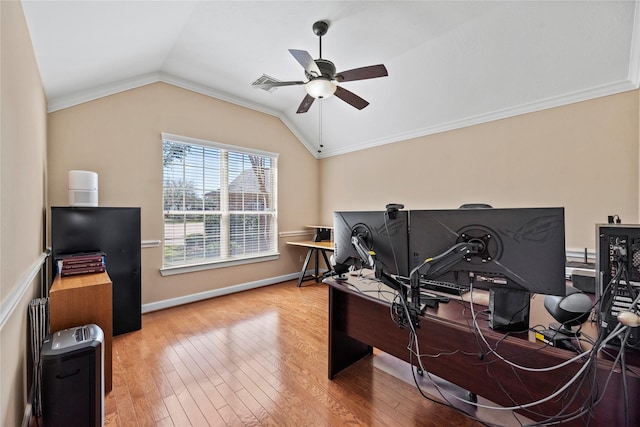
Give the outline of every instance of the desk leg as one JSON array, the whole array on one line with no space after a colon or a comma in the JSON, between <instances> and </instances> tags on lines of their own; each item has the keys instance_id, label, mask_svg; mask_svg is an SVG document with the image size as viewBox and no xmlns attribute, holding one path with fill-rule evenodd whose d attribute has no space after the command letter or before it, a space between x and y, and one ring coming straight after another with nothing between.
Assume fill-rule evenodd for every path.
<instances>
[{"instance_id":1,"label":"desk leg","mask_svg":"<svg viewBox=\"0 0 640 427\"><path fill-rule=\"evenodd\" d=\"M361 359L373 353L373 348L349 336L343 331L345 328L344 310L343 309L345 294L337 290L335 290L333 286L329 286L329 328L328 359L328 378L332 379L341 371Z\"/></svg>"},{"instance_id":2,"label":"desk leg","mask_svg":"<svg viewBox=\"0 0 640 427\"><path fill-rule=\"evenodd\" d=\"M328 258L325 250L323 250L321 251L326 265L328 270L330 271L332 268L330 263L329 258Z\"/></svg>"},{"instance_id":3,"label":"desk leg","mask_svg":"<svg viewBox=\"0 0 640 427\"><path fill-rule=\"evenodd\" d=\"M297 285L297 287L301 287L301 285L304 279L308 265L310 261L313 250L314 249L309 249L306 256L299 279Z\"/></svg>"}]
</instances>

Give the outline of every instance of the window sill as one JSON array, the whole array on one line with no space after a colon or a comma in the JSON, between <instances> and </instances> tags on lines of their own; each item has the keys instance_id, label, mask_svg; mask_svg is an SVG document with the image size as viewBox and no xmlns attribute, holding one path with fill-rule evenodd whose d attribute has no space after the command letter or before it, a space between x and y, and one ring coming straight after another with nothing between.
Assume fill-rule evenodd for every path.
<instances>
[{"instance_id":1,"label":"window sill","mask_svg":"<svg viewBox=\"0 0 640 427\"><path fill-rule=\"evenodd\" d=\"M207 262L200 264L193 264L181 266L162 267L160 270L161 276L167 276L179 274L188 273L207 270L227 267L248 264L275 260L279 259L279 253L274 253L255 257L243 258L237 258L223 261L211 262Z\"/></svg>"}]
</instances>

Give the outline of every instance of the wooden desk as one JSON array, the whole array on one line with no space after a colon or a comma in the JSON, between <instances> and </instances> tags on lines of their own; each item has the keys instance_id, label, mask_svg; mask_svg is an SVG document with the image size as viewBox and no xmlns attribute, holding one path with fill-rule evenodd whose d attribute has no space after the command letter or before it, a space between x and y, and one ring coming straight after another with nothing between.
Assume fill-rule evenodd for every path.
<instances>
[{"instance_id":1,"label":"wooden desk","mask_svg":"<svg viewBox=\"0 0 640 427\"><path fill-rule=\"evenodd\" d=\"M328 269L331 270L331 265L326 253L328 251L333 253L334 247L333 241L322 241L318 242L314 241L290 241L292 242L285 242L290 245L305 247L308 249L307 253L298 281L297 285L299 288L304 280L315 279L317 283L320 279L319 268L319 255L322 254L325 263ZM306 272L311 258L315 253L315 267L314 274L306 279Z\"/></svg>"},{"instance_id":2,"label":"wooden desk","mask_svg":"<svg viewBox=\"0 0 640 427\"><path fill-rule=\"evenodd\" d=\"M453 302L441 304L437 310L429 309L420 320L417 336L422 354L439 356L422 358L426 371L505 407L536 401L553 393L566 383L583 365L583 360L573 362L558 370L534 372L515 369L499 359L483 345L479 345L478 337L471 326L470 302ZM410 361L407 346L409 339L409 328L400 328L391 320L389 303L373 295L356 290L358 284L350 277L351 284L327 279L329 297L329 334L328 375L330 379L359 359L372 354L373 346L404 361ZM480 323L484 335L492 347L497 347L500 354L519 365L538 368L556 365L573 357L574 353L531 341L527 338L507 336L489 329L484 318ZM625 424L622 376L617 369L613 374L605 391L604 385L612 367L611 361L600 358L593 366L591 379L595 373L599 395L604 392L603 400L592 408L593 419L588 420L590 426L620 426ZM589 391L591 385L587 380L584 384L574 383L565 394L527 410L518 411L529 418L539 420L555 415L567 404L570 412L591 397ZM634 362L634 373L627 373L630 419L633 426L640 426L640 407L637 403L640 395L640 364ZM561 425L584 426L588 422L586 416ZM475 304L477 311L488 308Z\"/></svg>"},{"instance_id":3,"label":"wooden desk","mask_svg":"<svg viewBox=\"0 0 640 427\"><path fill-rule=\"evenodd\" d=\"M112 390L112 385L112 283L107 273L97 273L63 277L57 276L54 281L50 290L50 329L52 333L65 329L95 323L104 331L104 380L105 394Z\"/></svg>"}]
</instances>

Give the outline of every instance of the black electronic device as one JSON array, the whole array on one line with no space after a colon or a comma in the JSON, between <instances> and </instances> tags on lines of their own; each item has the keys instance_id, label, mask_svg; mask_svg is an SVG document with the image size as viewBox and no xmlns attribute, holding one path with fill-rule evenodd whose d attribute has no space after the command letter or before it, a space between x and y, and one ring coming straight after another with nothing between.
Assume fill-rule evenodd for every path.
<instances>
[{"instance_id":1,"label":"black electronic device","mask_svg":"<svg viewBox=\"0 0 640 427\"><path fill-rule=\"evenodd\" d=\"M600 316L602 329L607 334L614 330L619 323L618 314L625 312L639 314L638 301L640 293L640 225L614 224L597 224L596 229L596 286L597 294L600 298ZM640 327L632 327L624 343L619 336L610 341L611 344L637 350L640 349Z\"/></svg>"},{"instance_id":2,"label":"black electronic device","mask_svg":"<svg viewBox=\"0 0 640 427\"><path fill-rule=\"evenodd\" d=\"M104 425L104 333L95 323L54 332L44 339L41 352L42 374L42 417L43 425L49 427L83 426L99 427Z\"/></svg>"},{"instance_id":3,"label":"black electronic device","mask_svg":"<svg viewBox=\"0 0 640 427\"><path fill-rule=\"evenodd\" d=\"M404 211L395 211L391 218L388 211L345 211L341 212L334 212L334 253L333 257L336 264L341 265L351 265L357 268L374 268L373 262L378 263L378 268L383 268L386 274L408 276L408 213Z\"/></svg>"},{"instance_id":4,"label":"black electronic device","mask_svg":"<svg viewBox=\"0 0 640 427\"><path fill-rule=\"evenodd\" d=\"M460 296L470 291L470 287L467 285L463 285L454 283L428 279L424 279L420 278L420 288L423 289L436 291L451 295L455 295ZM408 277L400 276L396 276L397 280L408 285L410 284L410 280Z\"/></svg>"},{"instance_id":5,"label":"black electronic device","mask_svg":"<svg viewBox=\"0 0 640 427\"><path fill-rule=\"evenodd\" d=\"M557 325L552 325L551 328L567 335L574 336L578 333L570 328L574 326L579 326L587 320L591 312L593 305L590 297L578 289L567 285L565 296L561 296L549 295L545 296L544 305L545 309L551 314L553 318L559 322Z\"/></svg>"},{"instance_id":6,"label":"black electronic device","mask_svg":"<svg viewBox=\"0 0 640 427\"><path fill-rule=\"evenodd\" d=\"M51 207L51 240L52 252L51 259L55 260L65 254L72 254L80 252L104 252L105 258L106 270L112 282L113 306L113 336L141 329L141 212L139 207ZM56 276L54 271L50 277Z\"/></svg>"},{"instance_id":7,"label":"black electronic device","mask_svg":"<svg viewBox=\"0 0 640 427\"><path fill-rule=\"evenodd\" d=\"M564 208L479 208L475 209L427 210L410 211L409 234L409 252L410 270L421 279L435 279L467 286L472 279L474 287L493 290L491 296L500 295L500 299L491 303L492 318L501 320L490 326L499 329L521 328L528 319L528 294L535 293L554 295L565 295L565 258ZM510 303L501 305L500 301L513 301L514 297L506 297L505 290L522 294L516 299L526 305L516 307ZM508 320L512 318L521 319L510 326Z\"/></svg>"}]
</instances>

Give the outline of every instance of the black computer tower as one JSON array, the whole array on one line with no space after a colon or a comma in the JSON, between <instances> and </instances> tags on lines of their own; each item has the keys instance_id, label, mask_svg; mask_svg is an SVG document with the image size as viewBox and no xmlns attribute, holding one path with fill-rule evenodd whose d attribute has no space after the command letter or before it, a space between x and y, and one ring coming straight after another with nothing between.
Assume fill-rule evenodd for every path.
<instances>
[{"instance_id":1,"label":"black computer tower","mask_svg":"<svg viewBox=\"0 0 640 427\"><path fill-rule=\"evenodd\" d=\"M104 334L99 326L92 324L59 331L47 336L44 340L41 353L42 373L42 417L43 427L102 427L104 422Z\"/></svg>"},{"instance_id":2,"label":"black computer tower","mask_svg":"<svg viewBox=\"0 0 640 427\"><path fill-rule=\"evenodd\" d=\"M640 290L640 224L596 224L596 298L599 302L600 320L600 327L607 336L619 325L618 314L629 311L638 314L640 309L633 303ZM621 346L627 349L640 350L640 327L629 327L629 335L619 334L607 343L616 347Z\"/></svg>"}]
</instances>

